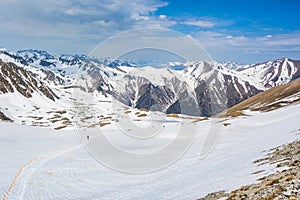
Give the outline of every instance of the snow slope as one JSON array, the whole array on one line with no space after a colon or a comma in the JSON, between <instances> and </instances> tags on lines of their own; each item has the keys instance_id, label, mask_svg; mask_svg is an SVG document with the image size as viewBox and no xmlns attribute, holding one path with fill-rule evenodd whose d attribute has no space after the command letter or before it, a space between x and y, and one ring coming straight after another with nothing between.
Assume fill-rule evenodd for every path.
<instances>
[{"instance_id":1,"label":"snow slope","mask_svg":"<svg viewBox=\"0 0 300 200\"><path fill-rule=\"evenodd\" d=\"M245 184L253 183L258 178L275 170L275 166L257 166L252 162L264 155L264 151L299 138L299 129L300 105L296 104L265 113L247 111L250 116L244 116L236 118L218 119L211 119L194 123L188 120L176 119L169 122L153 142L146 140L144 146L139 146L129 137L120 132L119 128L113 124L102 127L102 133L115 144L128 151L137 152L142 151L147 152L160 149L164 145L174 139L174 132L177 126L183 123L198 127L195 139L191 146L181 158L171 165L155 172L142 174L130 174L116 171L97 162L83 147L76 130L62 130L56 133L51 129L26 126L8 123L0 123L0 151L1 155L0 176L0 194L4 194L3 199L197 199L211 192L222 189L231 190ZM201 159L199 153L205 137L210 126L216 123L222 126L219 139L214 149L205 157ZM252 173L265 168L264 173L256 174ZM133 123L146 123L147 119L141 121Z\"/></svg>"}]
</instances>

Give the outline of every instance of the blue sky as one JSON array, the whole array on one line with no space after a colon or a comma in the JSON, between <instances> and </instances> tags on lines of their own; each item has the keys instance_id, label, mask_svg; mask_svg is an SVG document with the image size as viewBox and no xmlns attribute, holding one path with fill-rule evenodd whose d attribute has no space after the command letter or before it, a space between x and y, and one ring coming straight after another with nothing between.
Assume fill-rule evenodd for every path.
<instances>
[{"instance_id":1,"label":"blue sky","mask_svg":"<svg viewBox=\"0 0 300 200\"><path fill-rule=\"evenodd\" d=\"M215 60L222 61L233 61L243 63L255 63L285 57L300 59L300 0L270 0L234 1L208 0L204 1L190 0L185 1L179 0L162 1L158 0L64 0L57 1L53 0L2 0L0 8L0 39L0 46L13 50L22 49L43 49L55 54L66 53L74 54L79 53L86 54L103 40L120 32L135 28L140 28L152 26L168 28L182 33L192 37L200 43Z\"/></svg>"}]
</instances>

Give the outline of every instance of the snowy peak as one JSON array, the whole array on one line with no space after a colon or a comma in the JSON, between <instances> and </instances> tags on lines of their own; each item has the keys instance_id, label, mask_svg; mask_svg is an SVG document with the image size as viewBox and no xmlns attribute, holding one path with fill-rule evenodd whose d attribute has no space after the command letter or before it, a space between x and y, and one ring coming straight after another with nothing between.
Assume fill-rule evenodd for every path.
<instances>
[{"instance_id":1,"label":"snowy peak","mask_svg":"<svg viewBox=\"0 0 300 200\"><path fill-rule=\"evenodd\" d=\"M166 81L177 78L179 79L183 79L179 73L173 70L166 68L155 68L150 66L146 66L146 67L139 68L135 68L135 69L129 71L127 74L134 77L142 77L146 79L153 84L159 86L164 85L168 82Z\"/></svg>"},{"instance_id":2,"label":"snowy peak","mask_svg":"<svg viewBox=\"0 0 300 200\"><path fill-rule=\"evenodd\" d=\"M244 68L248 67L250 65L244 65L233 62L223 62L218 64L224 67L224 68L232 70L236 70L243 67Z\"/></svg>"},{"instance_id":3,"label":"snowy peak","mask_svg":"<svg viewBox=\"0 0 300 200\"><path fill-rule=\"evenodd\" d=\"M11 52L5 49L1 49L0 52L0 61L4 62L8 62L17 63L23 65L28 65L28 64L24 58L13 52Z\"/></svg>"},{"instance_id":4,"label":"snowy peak","mask_svg":"<svg viewBox=\"0 0 300 200\"><path fill-rule=\"evenodd\" d=\"M29 59L35 60L54 59L54 56L49 54L48 52L41 50L36 50L31 49L27 50L21 50L17 51L17 54L27 60L31 60Z\"/></svg>"},{"instance_id":5,"label":"snowy peak","mask_svg":"<svg viewBox=\"0 0 300 200\"><path fill-rule=\"evenodd\" d=\"M244 75L248 77L254 82L261 85L262 86L267 89L287 83L300 77L300 61L292 60L287 58L283 58L278 60L252 65L247 67L241 68L238 69L239 72Z\"/></svg>"},{"instance_id":6,"label":"snowy peak","mask_svg":"<svg viewBox=\"0 0 300 200\"><path fill-rule=\"evenodd\" d=\"M89 57L82 55L63 55L57 56L51 55L47 52L45 51L35 50L29 49L31 50L22 50L17 52L17 55L23 58L26 62L32 66L39 68L57 70L55 71L62 70L68 68L75 68L82 64Z\"/></svg>"},{"instance_id":7,"label":"snowy peak","mask_svg":"<svg viewBox=\"0 0 300 200\"><path fill-rule=\"evenodd\" d=\"M223 63L218 63L214 61L207 62L201 61L187 64L185 69L183 73L187 77L186 79L194 83L195 93L198 100L199 108L205 108L205 112L207 116L215 115L219 112L240 102L254 95L255 95L262 91L256 87L244 77L240 75L235 71L226 68L227 65ZM206 100L202 100L206 98Z\"/></svg>"},{"instance_id":8,"label":"snowy peak","mask_svg":"<svg viewBox=\"0 0 300 200\"><path fill-rule=\"evenodd\" d=\"M89 58L88 57L84 55L73 55L63 54L59 56L56 56L52 55L45 51L41 50L34 50L30 49L28 50L21 50L17 51L17 55L24 58L24 59L30 63L32 63L38 60L41 61L60 61L61 64L66 63L69 65L74 65L80 63L80 62L85 60Z\"/></svg>"}]
</instances>

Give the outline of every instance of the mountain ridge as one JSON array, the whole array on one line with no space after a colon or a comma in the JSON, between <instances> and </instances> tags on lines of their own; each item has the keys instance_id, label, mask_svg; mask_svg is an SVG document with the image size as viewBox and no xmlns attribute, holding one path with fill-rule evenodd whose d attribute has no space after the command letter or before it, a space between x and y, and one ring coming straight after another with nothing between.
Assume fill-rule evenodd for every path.
<instances>
[{"instance_id":1,"label":"mountain ridge","mask_svg":"<svg viewBox=\"0 0 300 200\"><path fill-rule=\"evenodd\" d=\"M2 63L10 63L30 73L35 79L44 83L53 93L50 99L60 101L57 97L68 99L72 99L72 88L76 87L81 88L88 92L98 91L105 98L114 98L128 106L144 109L160 111L171 114L183 114L197 116L212 116L249 98L261 92L273 87L287 83L300 77L300 61L285 58L253 65L240 65L229 63L219 63L215 61L201 61L182 63L183 69L177 70L171 68L175 65L170 62L168 67L158 69L150 66L140 67L135 64L113 59L98 60L82 55L67 55L55 56L51 55L45 51L37 50L21 50L16 53L5 50L0 50L0 58Z\"/></svg>"}]
</instances>

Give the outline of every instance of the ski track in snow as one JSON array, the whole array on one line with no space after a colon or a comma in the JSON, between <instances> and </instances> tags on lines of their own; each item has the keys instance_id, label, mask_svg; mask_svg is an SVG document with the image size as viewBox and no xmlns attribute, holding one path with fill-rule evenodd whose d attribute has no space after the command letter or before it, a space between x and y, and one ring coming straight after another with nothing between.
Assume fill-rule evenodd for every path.
<instances>
[{"instance_id":1,"label":"ski track in snow","mask_svg":"<svg viewBox=\"0 0 300 200\"><path fill-rule=\"evenodd\" d=\"M47 162L50 160L54 159L66 153L68 153L75 150L83 147L83 145L77 145L77 146L56 152L51 153L43 157L46 157L38 160L40 160L40 162L38 162L30 168L30 165L29 168L29 172L26 176L24 173L25 178L21 185L22 185L22 188L20 196L18 198L20 199L24 199L24 195L26 191L26 186L28 183L28 181L33 174L34 174L36 170L42 166Z\"/></svg>"},{"instance_id":2,"label":"ski track in snow","mask_svg":"<svg viewBox=\"0 0 300 200\"><path fill-rule=\"evenodd\" d=\"M26 186L28 183L28 181L33 174L34 174L36 170L42 166L47 162L52 159L54 159L62 155L83 147L83 145L77 145L77 146L65 149L60 150L55 152L48 153L47 155L36 157L30 160L20 167L18 171L14 177L11 183L8 188L5 192L2 198L2 200L8 200L9 198L10 193L12 193L17 183L20 182L21 190L20 194L18 195L17 199L24 199L24 195L26 190Z\"/></svg>"},{"instance_id":3,"label":"ski track in snow","mask_svg":"<svg viewBox=\"0 0 300 200\"><path fill-rule=\"evenodd\" d=\"M37 158L35 158L29 161L19 168L18 172L16 174L13 179L8 188L5 192L2 198L2 200L6 200L8 199L10 194L13 190L16 184L20 178L23 174L23 171L31 165L32 165L33 162L37 161Z\"/></svg>"}]
</instances>

